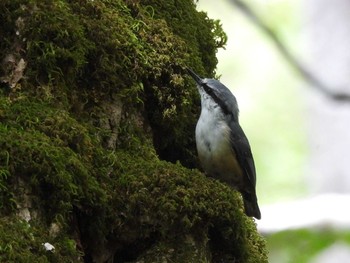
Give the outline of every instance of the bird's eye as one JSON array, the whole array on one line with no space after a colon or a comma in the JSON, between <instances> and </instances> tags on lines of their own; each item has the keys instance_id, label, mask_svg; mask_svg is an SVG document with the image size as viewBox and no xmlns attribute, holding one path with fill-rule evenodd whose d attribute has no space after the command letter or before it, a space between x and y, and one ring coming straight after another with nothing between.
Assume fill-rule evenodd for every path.
<instances>
[{"instance_id":1,"label":"bird's eye","mask_svg":"<svg viewBox=\"0 0 350 263\"><path fill-rule=\"evenodd\" d=\"M206 92L210 95L214 94L213 93L213 90L209 87L206 85L204 85L204 88Z\"/></svg>"}]
</instances>

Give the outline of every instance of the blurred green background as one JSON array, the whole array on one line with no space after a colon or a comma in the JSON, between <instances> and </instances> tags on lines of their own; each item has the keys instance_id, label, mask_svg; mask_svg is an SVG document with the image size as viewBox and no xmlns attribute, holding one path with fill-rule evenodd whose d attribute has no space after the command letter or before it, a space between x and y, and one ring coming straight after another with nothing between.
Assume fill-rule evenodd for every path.
<instances>
[{"instance_id":1,"label":"blurred green background","mask_svg":"<svg viewBox=\"0 0 350 263\"><path fill-rule=\"evenodd\" d=\"M263 204L299 197L305 193L303 179L305 158L307 154L306 137L303 115L303 101L300 95L301 81L299 77L283 59L269 39L236 8L228 1L215 2L208 0L199 0L198 9L208 13L209 17L220 20L228 37L228 43L225 50L221 48L217 55L219 61L216 74L221 75L220 80L230 88L237 98L240 110L240 122L250 141L257 167L258 179L257 191L259 196L259 201ZM300 12L299 1L247 1L265 22L282 37L291 49L298 51L300 44L300 20L297 16Z\"/></svg>"}]
</instances>

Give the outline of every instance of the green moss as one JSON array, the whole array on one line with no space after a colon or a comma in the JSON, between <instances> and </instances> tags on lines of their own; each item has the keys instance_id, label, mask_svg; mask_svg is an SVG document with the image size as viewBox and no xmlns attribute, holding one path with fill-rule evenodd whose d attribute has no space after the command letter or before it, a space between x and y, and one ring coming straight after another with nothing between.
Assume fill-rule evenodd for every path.
<instances>
[{"instance_id":1,"label":"green moss","mask_svg":"<svg viewBox=\"0 0 350 263\"><path fill-rule=\"evenodd\" d=\"M199 110L199 98L196 90L188 78L183 78L183 69L189 65L207 76L212 76L217 62L215 55L217 49L225 44L226 38L218 22L208 19L206 14L197 12L192 1L185 0L176 2L152 1L135 2L111 1L25 1L2 1L3 12L1 18L6 26L3 30L4 39L0 55L0 61L9 53L24 58L28 65L26 73L26 84L30 86L46 86L54 98L67 96L71 104L100 103L109 93L116 93L130 105L143 103L147 110L148 117L154 132L154 142L157 152L161 158L174 162L178 160L190 168L197 165L195 157L193 131L195 118ZM73 100L69 93L77 89L81 101ZM2 72L6 73L8 69L2 68ZM15 42L17 52L13 52ZM54 83L54 88L47 83ZM19 16L22 22L18 23Z\"/></svg>"},{"instance_id":2,"label":"green moss","mask_svg":"<svg viewBox=\"0 0 350 263\"><path fill-rule=\"evenodd\" d=\"M179 159L186 167L194 167L198 165L196 158L194 137L193 133L195 126L195 120L198 115L200 102L197 92L191 84L190 79L181 77L185 74L179 70L176 66L184 67L184 65L190 66L206 76L212 76L217 63L215 55L218 48L224 46L226 42L226 36L223 32L218 22L209 19L205 13L196 11L194 1L164 1L152 0L150 1L141 1L142 8L152 16L153 22L157 23L161 22L161 27L170 29L164 36L171 36L170 32L181 39L181 42L175 39L168 39L164 46L169 50L168 42L172 43L170 47L171 54L166 54L170 60L166 63L161 65L158 75L152 76L144 83L147 98L145 102L150 123L154 131L154 143L158 153L162 159L174 162ZM156 34L154 39L159 39L158 34Z\"/></svg>"},{"instance_id":3,"label":"green moss","mask_svg":"<svg viewBox=\"0 0 350 263\"><path fill-rule=\"evenodd\" d=\"M263 239L257 234L254 222L243 214L240 195L225 185L205 177L198 170L191 170L181 165L196 167L196 159L193 131L200 104L197 91L182 70L189 65L210 76L214 73L216 49L224 44L225 37L218 23L197 12L192 1L184 0L176 2L152 1L69 1L5 0L0 3L0 30L4 40L0 44L0 62L11 54L17 63L22 57L27 63L23 78L11 88L6 81L0 84L0 211L2 218L0 222L1 240L11 243L11 236L25 235L16 245L24 251L34 242L29 252L18 253L10 247L1 247L5 261L28 262L59 262L93 260L109 247L111 255L131 261L141 259L151 262L166 258L177 261L198 258L214 262L231 257L237 262L266 262L266 253ZM26 207L31 214L30 226L17 218L18 209L25 207L25 198L31 201ZM113 113L103 106L120 102L121 120L111 120ZM51 242L57 249L53 255L43 250L42 242ZM5 63L1 63L1 80L14 70ZM53 223L60 225L59 233L53 236L47 231ZM117 133L117 141L107 149L104 141ZM101 125L101 116L108 122L110 127ZM20 181L25 185L25 191L20 191ZM9 221L12 227L4 227ZM181 241L184 246L176 246Z\"/></svg>"},{"instance_id":4,"label":"green moss","mask_svg":"<svg viewBox=\"0 0 350 263\"><path fill-rule=\"evenodd\" d=\"M49 235L49 231L43 227L32 222L31 224L28 223L15 217L2 217L0 220L0 262L14 262L18 263L23 262L68 262L78 262L82 255L75 250L75 241L61 236L57 237L53 237ZM47 251L44 247L45 242L46 243L54 244L54 251Z\"/></svg>"},{"instance_id":5,"label":"green moss","mask_svg":"<svg viewBox=\"0 0 350 263\"><path fill-rule=\"evenodd\" d=\"M209 236L216 239L207 243L214 252L214 256L218 261L225 255L233 255L238 262L264 262L266 258L263 239L256 232L256 227L252 220L244 215L239 194L215 180L209 180L197 171L191 171L177 164L173 164L155 159L150 161L134 154L130 155L124 152L117 152L115 166L113 170L115 178L110 185L111 189L113 208L110 218L106 218L111 225L115 236L123 236L122 243L124 238L130 242L137 242L141 239L145 241L152 239L152 244L165 253L165 249L161 249L162 246L171 247L176 251L173 256L177 257L184 254L181 249L186 250L186 247L178 248L175 240L180 236L205 236L201 240L202 244L198 253L205 254L206 241ZM89 227L90 223L85 221L84 226ZM230 222L235 222L232 226Z\"/></svg>"},{"instance_id":6,"label":"green moss","mask_svg":"<svg viewBox=\"0 0 350 263\"><path fill-rule=\"evenodd\" d=\"M75 212L85 233L83 238L86 246L91 249L113 233L113 236L123 236L120 246L124 246L128 243L137 242L156 236L152 242L159 242L166 237L190 234L195 235L202 229L208 229L208 234L216 238L211 247L213 251L217 251L216 257L221 258L223 253L233 254L242 262L255 262L248 259L259 257L264 258L263 241L255 232L255 226L252 221L244 215L239 194L215 180L210 180L195 170L191 171L178 164L172 164L158 159L151 147L145 145L145 149L132 147L113 152L103 149L99 140L94 138L97 130L92 127L79 123L66 112L45 102L23 99L12 102L2 98L4 103L1 109L0 142L3 155L1 169L6 172L2 182L4 192L8 192L12 183L19 177L27 183L35 197L35 207L42 207L45 211L45 223L56 222L68 226L72 219L72 212ZM1 195L5 203L11 203L5 198L17 195L13 192ZM216 247L217 244L227 244L223 247ZM211 229L216 229L214 234L210 234Z\"/></svg>"},{"instance_id":7,"label":"green moss","mask_svg":"<svg viewBox=\"0 0 350 263\"><path fill-rule=\"evenodd\" d=\"M216 55L217 49L226 45L227 37L220 25L220 21L209 19L206 13L196 11L194 1L173 1L148 0L146 1L142 1L142 5L156 18L164 19L175 34L179 35L185 42L188 51L191 57L191 61L192 67L203 69L204 68L206 76L213 76L212 74L216 67L217 62Z\"/></svg>"},{"instance_id":8,"label":"green moss","mask_svg":"<svg viewBox=\"0 0 350 263\"><path fill-rule=\"evenodd\" d=\"M210 262L210 256L207 252L207 244L204 236L204 239L199 241L189 235L175 237L173 240L164 240L160 242L155 245L137 260L140 262L150 263L167 262L186 262L191 263L206 262Z\"/></svg>"},{"instance_id":9,"label":"green moss","mask_svg":"<svg viewBox=\"0 0 350 263\"><path fill-rule=\"evenodd\" d=\"M98 188L97 177L92 175L94 168L94 156L93 141L87 129L69 116L66 112L46 103L24 99L7 105L1 109L3 122L0 126L0 145L5 155L6 161L2 169L7 172L6 181L10 181L19 176L24 180L29 182L34 192L38 194L44 206L54 210L53 214L69 214L75 203L83 199L92 202L103 199L104 193Z\"/></svg>"}]
</instances>

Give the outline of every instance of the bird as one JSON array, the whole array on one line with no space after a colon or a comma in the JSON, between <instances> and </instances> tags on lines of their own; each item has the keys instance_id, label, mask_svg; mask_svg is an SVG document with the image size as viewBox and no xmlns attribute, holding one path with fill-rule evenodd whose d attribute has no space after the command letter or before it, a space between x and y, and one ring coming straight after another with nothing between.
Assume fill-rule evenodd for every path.
<instances>
[{"instance_id":1,"label":"bird","mask_svg":"<svg viewBox=\"0 0 350 263\"><path fill-rule=\"evenodd\" d=\"M241 193L243 199L244 209L247 216L261 219L261 213L258 204L256 192L256 171L253 156L249 142L244 132L239 123L239 110L236 98L226 86L216 79L204 78L199 77L192 69L187 68L187 72L195 80L201 99L201 112L195 130L195 136L198 155L201 165L205 173L209 176L227 184Z\"/></svg>"}]
</instances>

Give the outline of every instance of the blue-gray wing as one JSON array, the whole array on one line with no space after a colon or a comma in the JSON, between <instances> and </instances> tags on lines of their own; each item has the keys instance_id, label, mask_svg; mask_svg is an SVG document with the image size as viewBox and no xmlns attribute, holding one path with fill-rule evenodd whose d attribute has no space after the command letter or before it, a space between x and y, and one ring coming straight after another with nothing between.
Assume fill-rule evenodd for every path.
<instances>
[{"instance_id":1,"label":"blue-gray wing","mask_svg":"<svg viewBox=\"0 0 350 263\"><path fill-rule=\"evenodd\" d=\"M231 145L232 149L236 155L237 160L240 165L244 175L244 185L249 187L249 191L255 193L256 179L256 173L254 161L249 143L249 142L242 129L238 123L234 121L230 121L231 135Z\"/></svg>"}]
</instances>

